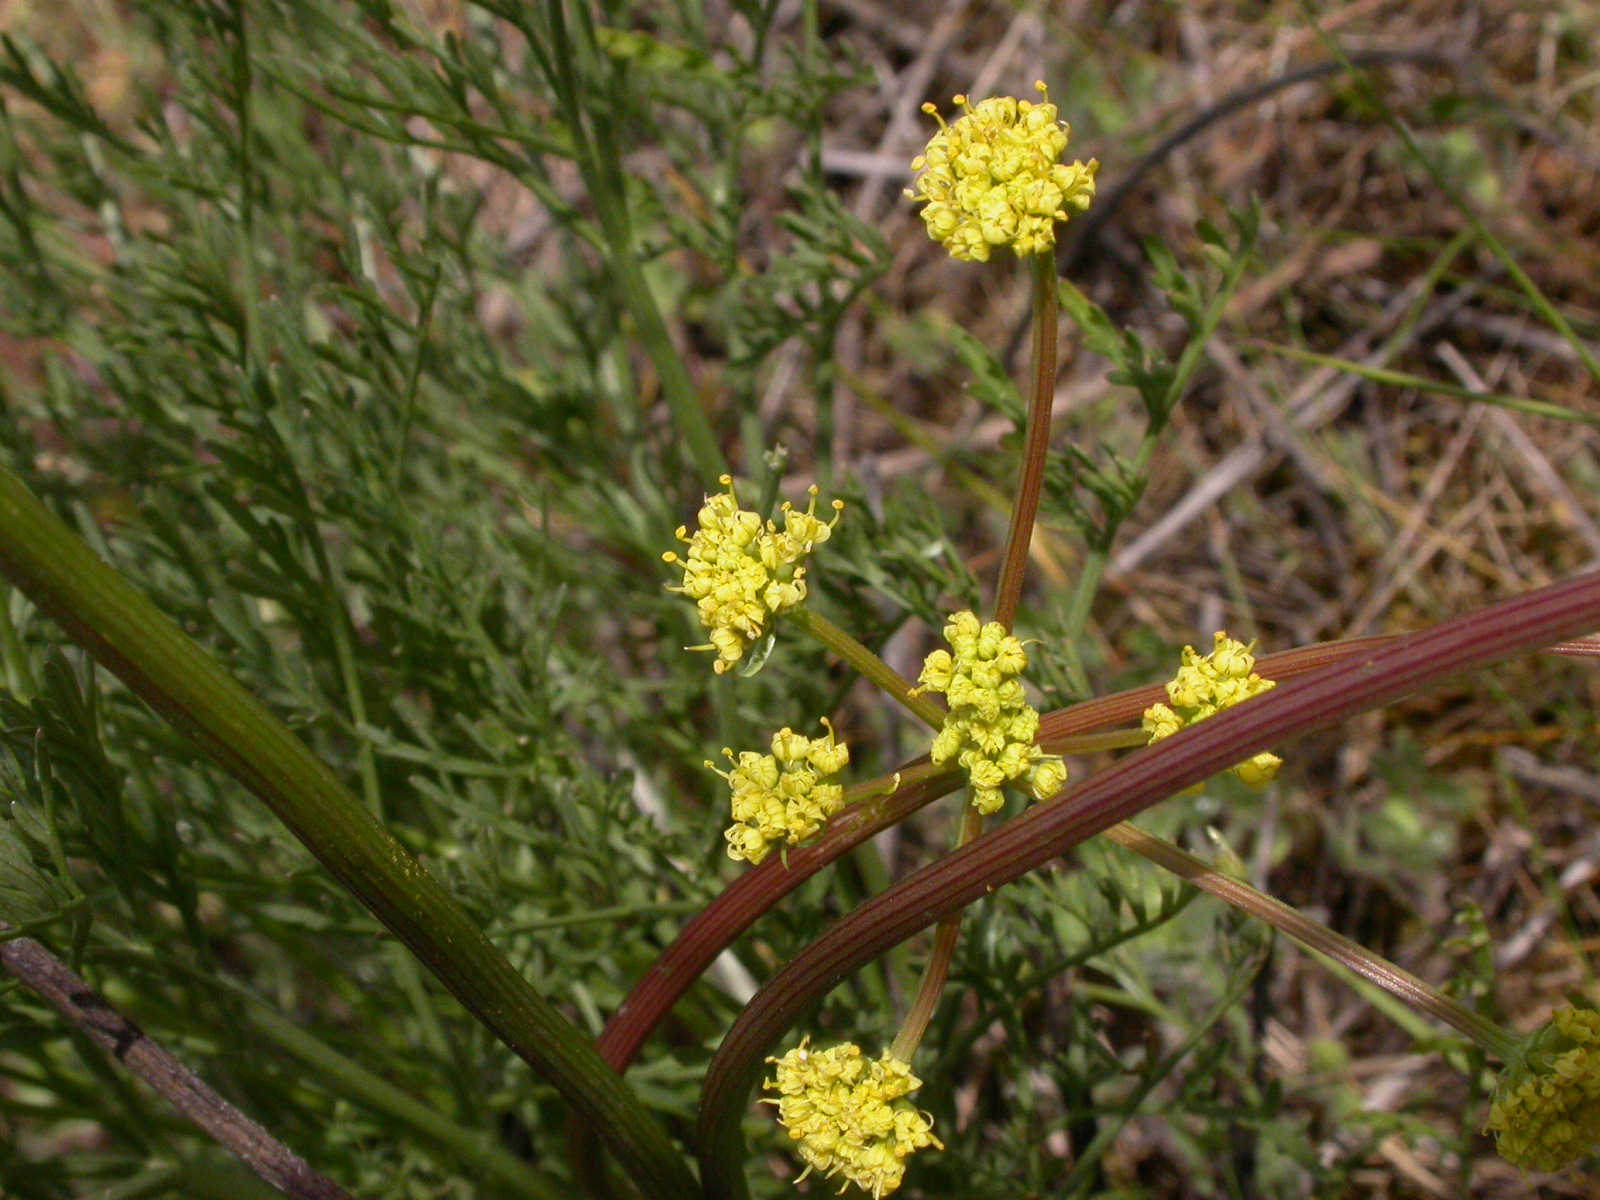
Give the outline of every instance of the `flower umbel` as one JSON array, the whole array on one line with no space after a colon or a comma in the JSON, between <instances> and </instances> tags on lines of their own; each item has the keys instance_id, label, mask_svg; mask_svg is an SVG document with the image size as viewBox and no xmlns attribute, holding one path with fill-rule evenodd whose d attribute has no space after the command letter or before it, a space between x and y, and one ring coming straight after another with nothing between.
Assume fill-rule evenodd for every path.
<instances>
[{"instance_id":1,"label":"flower umbel","mask_svg":"<svg viewBox=\"0 0 1600 1200\"><path fill-rule=\"evenodd\" d=\"M731 749L722 751L735 764L730 772L719 771L709 759L705 765L728 780L732 789L731 812L734 823L725 831L729 857L759 865L778 841L796 844L816 834L842 803L843 790L839 785L820 782L841 770L849 761L849 747L836 741L832 725L825 719L827 738L808 739L786 727L772 738L772 755L743 752L735 759Z\"/></svg>"},{"instance_id":2,"label":"flower umbel","mask_svg":"<svg viewBox=\"0 0 1600 1200\"><path fill-rule=\"evenodd\" d=\"M1486 1129L1495 1133L1499 1154L1513 1165L1529 1170L1554 1171L1576 1160L1600 1142L1600 1012L1569 1007L1555 1012L1549 1023L1530 1037L1520 1058L1506 1067L1497 1085Z\"/></svg>"},{"instance_id":3,"label":"flower umbel","mask_svg":"<svg viewBox=\"0 0 1600 1200\"><path fill-rule=\"evenodd\" d=\"M1055 223L1087 208L1094 197L1097 161L1061 163L1071 129L1059 120L1044 83L1035 83L1043 99L1038 103L1007 97L986 99L973 106L964 95L953 98L965 114L948 126L931 103L922 108L940 122L940 128L911 167L921 173L908 197L927 203L922 214L930 236L958 259L986 262L995 246L1010 246L1019 257L1048 252L1055 244Z\"/></svg>"},{"instance_id":4,"label":"flower umbel","mask_svg":"<svg viewBox=\"0 0 1600 1200\"><path fill-rule=\"evenodd\" d=\"M1192 646L1184 646L1181 665L1176 677L1165 686L1172 705L1157 703L1143 713L1143 725L1151 744L1227 708L1272 689L1277 684L1254 673L1253 641L1248 646L1220 631L1214 634L1214 651L1202 658ZM1261 788L1273 779L1283 760L1265 751L1229 769L1233 774L1251 787Z\"/></svg>"},{"instance_id":5,"label":"flower umbel","mask_svg":"<svg viewBox=\"0 0 1600 1200\"><path fill-rule=\"evenodd\" d=\"M907 1064L885 1050L877 1062L866 1059L857 1045L849 1043L814 1052L805 1043L768 1063L776 1064L776 1078L764 1081L764 1088L776 1091L779 1120L797 1142L808 1171L816 1169L831 1177L838 1173L879 1199L901 1185L905 1159L913 1152L930 1144L943 1150L943 1144L931 1133L931 1120L902 1099L921 1085Z\"/></svg>"},{"instance_id":6,"label":"flower umbel","mask_svg":"<svg viewBox=\"0 0 1600 1200\"><path fill-rule=\"evenodd\" d=\"M684 526L675 535L689 546L686 559L671 551L662 555L665 562L684 567L683 585L671 588L696 600L701 621L710 633L710 643L690 649L714 650L718 656L713 668L720 675L738 663L747 648L766 635L771 618L801 603L807 595L804 560L816 546L828 539L844 503L834 500L835 518L825 522L814 513L818 490L812 486L808 508L802 512L786 502L781 508L782 526L771 520L763 522L757 513L740 509L729 475L719 479L729 490L707 498L698 516L699 527L691 537Z\"/></svg>"},{"instance_id":7,"label":"flower umbel","mask_svg":"<svg viewBox=\"0 0 1600 1200\"><path fill-rule=\"evenodd\" d=\"M954 653L936 649L927 658L919 678L920 690L944 693L950 710L930 752L935 764L955 759L969 772L974 806L987 816L1003 806L1002 785L1021 781L1038 800L1056 793L1066 782L1066 767L1060 758L1046 755L1034 742L1039 722L1038 713L1027 703L1020 677L1029 662L1022 643L997 622L982 624L972 612L955 613L943 632Z\"/></svg>"}]
</instances>

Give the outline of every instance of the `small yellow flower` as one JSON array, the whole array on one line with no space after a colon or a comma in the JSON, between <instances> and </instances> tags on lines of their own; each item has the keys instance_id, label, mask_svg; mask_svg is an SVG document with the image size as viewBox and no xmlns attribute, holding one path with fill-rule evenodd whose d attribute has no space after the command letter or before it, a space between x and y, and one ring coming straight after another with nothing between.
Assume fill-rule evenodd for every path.
<instances>
[{"instance_id":1,"label":"small yellow flower","mask_svg":"<svg viewBox=\"0 0 1600 1200\"><path fill-rule=\"evenodd\" d=\"M982 624L972 612L955 613L943 632L954 653L936 649L926 658L917 690L943 692L949 704L949 713L931 748L934 764L956 759L968 772L976 808L989 815L1003 806L1002 786L1022 780L1033 797L1041 800L1060 790L1066 783L1066 768L1061 758L1045 755L1034 742L1040 717L1028 703L1019 677L1029 661L1023 645L997 622Z\"/></svg>"},{"instance_id":2,"label":"small yellow flower","mask_svg":"<svg viewBox=\"0 0 1600 1200\"><path fill-rule=\"evenodd\" d=\"M1010 246L1019 257L1048 252L1055 244L1055 223L1087 208L1094 197L1097 161L1065 163L1059 161L1068 144L1070 128L1057 119L1057 107L1049 102L1046 84L1037 82L1041 103L1007 97L987 99L973 106L964 95L953 98L965 114L948 126L931 103L922 108L939 121L940 128L911 168L921 173L908 197L927 203L922 214L930 236L961 260L986 261L996 246Z\"/></svg>"},{"instance_id":3,"label":"small yellow flower","mask_svg":"<svg viewBox=\"0 0 1600 1200\"><path fill-rule=\"evenodd\" d=\"M885 1050L878 1062L869 1061L855 1044L847 1043L821 1051L808 1050L808 1040L781 1057L766 1060L776 1065L776 1078L763 1081L765 1089L776 1091L779 1120L798 1144L798 1152L808 1166L801 1178L814 1169L852 1181L877 1200L900 1186L904 1172L904 1160L915 1151L930 1145L943 1149L943 1144L932 1134L931 1120L903 1098L922 1085L906 1064Z\"/></svg>"},{"instance_id":4,"label":"small yellow flower","mask_svg":"<svg viewBox=\"0 0 1600 1200\"><path fill-rule=\"evenodd\" d=\"M835 499L833 521L822 521L815 512L818 489L812 486L808 508L801 512L786 502L781 508L782 526L739 507L729 475L719 479L729 490L707 498L692 536L681 526L675 536L689 546L686 559L671 551L662 555L664 562L684 568L683 585L669 588L695 599L702 624L709 631L710 643L690 649L716 651L715 671L721 675L738 663L748 647L766 636L771 618L803 602L807 594L804 560L816 546L828 539L844 503Z\"/></svg>"},{"instance_id":5,"label":"small yellow flower","mask_svg":"<svg viewBox=\"0 0 1600 1200\"><path fill-rule=\"evenodd\" d=\"M1253 643L1246 645L1220 631L1214 634L1214 652L1202 658L1192 646L1185 646L1177 676L1165 686L1171 705L1157 703L1143 713L1143 726L1152 744L1220 711L1272 689L1277 684L1254 673ZM1283 760L1265 751L1229 769L1250 787L1261 788L1273 779Z\"/></svg>"},{"instance_id":6,"label":"small yellow flower","mask_svg":"<svg viewBox=\"0 0 1600 1200\"><path fill-rule=\"evenodd\" d=\"M1510 1163L1526 1170L1555 1171L1583 1156L1600 1142L1600 1012L1569 1007L1554 1012L1550 1022L1530 1037L1519 1060L1507 1065L1496 1088L1486 1129L1495 1133L1499 1153Z\"/></svg>"},{"instance_id":7,"label":"small yellow flower","mask_svg":"<svg viewBox=\"0 0 1600 1200\"><path fill-rule=\"evenodd\" d=\"M825 718L826 738L808 739L786 727L772 738L772 755L743 752L735 759L731 749L722 751L734 764L732 770L724 773L708 760L705 765L728 781L732 789L731 812L734 823L725 831L729 857L759 864L780 840L794 845L816 834L842 803L843 788L821 781L839 772L849 762L849 747L836 741L832 725Z\"/></svg>"}]
</instances>

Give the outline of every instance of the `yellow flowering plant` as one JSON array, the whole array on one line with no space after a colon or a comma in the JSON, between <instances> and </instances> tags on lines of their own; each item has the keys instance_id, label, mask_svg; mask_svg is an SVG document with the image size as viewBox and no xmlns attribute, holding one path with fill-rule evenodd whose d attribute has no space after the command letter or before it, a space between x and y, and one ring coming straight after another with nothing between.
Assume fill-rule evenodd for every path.
<instances>
[{"instance_id":1,"label":"yellow flowering plant","mask_svg":"<svg viewBox=\"0 0 1600 1200\"><path fill-rule=\"evenodd\" d=\"M827 646L931 727L930 766L959 768L969 793L951 861L961 859L1011 786L1041 801L1060 793L1067 781L1066 761L1040 744L1041 719L1024 692L1027 648L1012 632L1033 524L1045 485L1058 286L1050 262L1056 227L1092 200L1096 163L1061 163L1068 134L1041 84L1041 101L956 99L964 115L939 130L915 164L918 200L930 236L958 259L984 263L999 246L1031 260L1035 286L1033 377L1017 496L997 584L995 620L957 611L943 629L948 648L929 652L914 688L857 641L808 605L804 559L832 530L813 514L784 507L785 529L739 508L732 489L707 501L685 559L665 556L685 572L678 590L694 599L723 673L783 617ZM943 989L960 933L959 908L940 917L923 978L892 1046L873 1062L852 1042L812 1051L809 1041L766 1062L776 1068L764 1085L806 1168L858 1186L877 1200L900 1186L911 1154L941 1142L907 1096L920 1084L910 1066ZM1329 955L1515 1062L1489 1119L1509 1160L1538 1166L1593 1138L1586 1081L1556 1095L1551 1079L1588 1078L1584 1022L1562 1016L1536 1052L1419 980L1233 878L1132 825L1112 823L1108 838ZM783 731L773 739L771 755L726 752L731 792L728 856L760 866L774 847L822 839L845 794L831 777L850 760L830 728L825 741ZM1168 370L1134 342L1121 348L1140 357L1126 377L1144 389L1149 425L1139 453L1106 477L1084 453L1069 457L1065 483L1099 497L1102 522L1092 529L1083 506L1067 508L1084 519L1091 558L1067 609L1070 629L1083 619L1115 528L1142 492L1152 446L1195 366L1192 358ZM1258 670L1253 646L1217 632L1207 655L1184 646L1178 669L1129 741L1157 746L1178 733L1260 705L1278 683ZM1264 747L1221 765L1254 789L1270 785L1283 761ZM1202 336L1238 276L1233 274L1209 306L1192 308ZM1085 297L1071 293L1073 315L1094 331L1100 318ZM702 1167L717 1179L718 1160L702 1158ZM774 1012L792 1010L775 996Z\"/></svg>"},{"instance_id":2,"label":"yellow flowering plant","mask_svg":"<svg viewBox=\"0 0 1600 1200\"><path fill-rule=\"evenodd\" d=\"M824 717L828 737L811 740L785 728L773 737L770 756L744 751L735 759L732 749L723 752L734 764L732 770L724 773L710 760L705 765L730 782L732 823L726 831L728 857L758 865L776 843L796 844L815 835L842 803L842 787L824 781L840 772L849 761L849 747L836 741L831 724Z\"/></svg>"},{"instance_id":3,"label":"yellow flowering plant","mask_svg":"<svg viewBox=\"0 0 1600 1200\"><path fill-rule=\"evenodd\" d=\"M1530 1037L1505 1067L1496 1087L1486 1127L1494 1135L1501 1155L1513 1165L1535 1171L1557 1171L1590 1152L1600 1141L1600 1013L1591 1008L1566 1007L1555 1011L1550 1020Z\"/></svg>"},{"instance_id":4,"label":"yellow flowering plant","mask_svg":"<svg viewBox=\"0 0 1600 1200\"><path fill-rule=\"evenodd\" d=\"M927 658L919 678L923 690L944 694L950 707L929 753L934 764L957 761L966 772L972 789L972 803L984 816L998 812L1003 803L1002 786L1018 783L1036 799L1045 799L1066 783L1066 769L1060 757L1046 754L1035 742L1039 724L1038 712L1028 703L1019 677L1029 661L1022 643L997 622L981 623L971 611L954 615L943 632L952 650L934 650Z\"/></svg>"},{"instance_id":5,"label":"yellow flowering plant","mask_svg":"<svg viewBox=\"0 0 1600 1200\"><path fill-rule=\"evenodd\" d=\"M1060 121L1043 82L1038 82L1039 102L997 96L972 104L965 95L953 98L964 114L947 126L934 104L923 105L923 111L935 117L941 128L911 165L918 174L916 189L906 194L923 205L922 216L930 236L948 249L953 258L986 262L995 248L1008 247L1019 257L1043 254L1055 247L1057 225L1089 207L1094 196L1097 161L1061 163L1071 129Z\"/></svg>"},{"instance_id":6,"label":"yellow flowering plant","mask_svg":"<svg viewBox=\"0 0 1600 1200\"><path fill-rule=\"evenodd\" d=\"M878 1060L869 1060L855 1044L847 1043L815 1052L804 1042L781 1057L766 1060L777 1068L764 1087L777 1093L778 1118L797 1145L807 1173L816 1169L828 1177L841 1176L878 1200L900 1187L908 1155L929 1145L944 1148L932 1132L930 1119L904 1098L921 1085L906 1063L886 1049Z\"/></svg>"},{"instance_id":7,"label":"yellow flowering plant","mask_svg":"<svg viewBox=\"0 0 1600 1200\"><path fill-rule=\"evenodd\" d=\"M871 211L897 167L825 138L822 113L850 110L817 6L776 6L374 3L22 6L0 49L5 435L0 445L0 919L9 1106L0 1128L0 1195L245 1194L251 1180L320 1200L361 1193L743 1200L742 1129L760 1128L764 1162L811 1194L1083 1193L1119 1185L1140 1098L1167 1097L1200 1195L1213 1160L1266 1164L1319 1195L1376 1164L1322 1160L1384 1139L1301 1136L1324 1080L1260 1103L1255 1066L1284 1069L1300 1030L1280 1030L1219 1106L1197 1046L1253 1036L1231 1005L1257 982L1254 925L1189 908L1192 884L1364 980L1363 997L1495 1090L1461 1119L1520 1172L1571 1171L1600 1137L1600 1020L1581 996L1524 1037L1494 1023L1488 953L1471 1005L1251 886L1298 813L1361 801L1276 757L1292 739L1600 627L1600 580L1568 552L1530 559L1478 500L1495 555L1456 557L1488 580L1546 574L1558 581L1406 635L1269 652L1222 635L1156 671L1147 603L1166 619L1197 596L1145 595L1123 522L1141 511L1166 423L1202 372L1250 383L1252 344L1218 334L1231 311L1258 333L1289 275L1233 304L1258 228L1253 208L1184 242L1157 236L1134 290L1076 270L1088 252L1124 244L1105 220L1145 175L1135 167L1104 192L1047 90L932 105L899 223L931 241L888 251ZM1371 343L1387 361L1443 314L1512 348L1550 323L1571 359L1504 376L1532 388L1600 379L1572 270L1549 300L1469 209L1416 286L1376 302L1431 235L1370 241L1388 262L1351 288L1366 232L1314 266L1396 327ZM989 330L1012 299L1032 309L1027 380L1012 384L1012 353L967 334L957 356L977 374L951 437L922 322L891 311L902 279ZM1172 808L1237 827L1266 812L1251 869L1225 851L1211 863L1129 821L1227 770L1267 795ZM1492 918L1557 917L1586 932L1583 862L1555 862ZM1482 498L1582 525L1552 466L1529 454L1535 500L1498 475ZM1410 1185L1479 1175L1467 1141L1415 1144ZM1281 629L1301 578L1257 608L1219 545L1230 618ZM1458 355L1454 396L1553 421L1592 415L1478 386ZM1538 66L1564 104L1584 16L1567 13ZM1532 708L1513 734L1578 745L1584 707ZM1513 851L1526 833L1486 786L1467 820ZM1148 346L1090 297L1165 304ZM1329 323L1307 318L1287 355L1339 371ZM1512 771L1493 730L1451 741L1486 779ZM1373 388L1441 389L1389 362L1355 366ZM1119 1004L1154 1054L1101 1035L1096 1010ZM1501 257L1504 288L1463 287L1462 262ZM630 1073L635 1056L685 997L664 1053ZM1180 968L1128 986L1106 979L1170 953ZM1586 978L1581 935L1542 978ZM1189 426L1207 452L1231 430L1225 409ZM1072 371L1057 371L1060 311L1076 326ZM1121 886L1123 849L1167 873ZM261 1039L308 1070L254 1069ZM1470 308L1483 298L1518 315L1510 334ZM882 967L830 1006L822 998L875 959ZM1157 683L1099 695L1108 678L1144 672ZM867 843L948 796L948 812ZM760 1080L778 1124L747 1119ZM812 439L787 468L772 438ZM952 537L949 490L973 519ZM84 87L60 47L97 66ZM804 911L772 914L807 879ZM202 1075L237 1075L230 1104ZM1092 987L1059 976L1100 959ZM973 62L966 44L921 62Z\"/></svg>"},{"instance_id":8,"label":"yellow flowering plant","mask_svg":"<svg viewBox=\"0 0 1600 1200\"><path fill-rule=\"evenodd\" d=\"M1193 354L1171 367L1130 338L1116 345L1102 335L1104 318L1085 297L1058 283L1050 266L1057 226L1091 203L1097 163L1061 163L1068 134L1041 84L1041 101L956 99L964 115L939 130L912 168L919 172L914 192L930 236L958 259L984 263L998 247L1030 260L1035 284L1033 376L1016 501L996 589L994 621L965 610L950 617L943 632L949 648L929 652L914 688L851 637L802 603L782 611L932 728L931 767L958 767L970 793L950 863L964 860L1009 786L1044 801L1067 785L1066 761L1040 744L1041 722L1022 685L1029 654L1013 630L1033 521L1045 486L1091 493L1101 503L1098 524L1076 500L1065 507L1082 521L1091 555L1067 608L1069 634L1082 624L1116 527L1142 494L1153 444L1196 368ZM852 1042L812 1051L809 1041L766 1063L776 1068L765 1084L806 1168L856 1184L877 1200L900 1185L909 1156L938 1142L929 1119L906 1099L919 1082L909 1068L944 986L959 934L960 906L941 912L923 978L892 1046L874 1063ZM1550 1056L1557 1034L1534 1040L1542 1051L1523 1055L1521 1042L1428 985L1289 908L1133 825L1112 823L1104 829L1111 840L1302 941L1515 1062L1504 1083L1490 1119L1508 1160L1536 1165L1553 1161L1557 1141L1562 1154L1594 1140L1586 1081L1556 1096L1550 1078L1588 1077L1583 1021L1560 1016L1560 1053ZM1048 478L1049 391L1053 385L1056 301L1063 294L1099 349L1135 356L1124 376L1143 390L1149 424L1138 454L1103 473L1088 455L1075 452L1062 476ZM731 856L761 863L772 843L821 837L838 798L814 773L807 742L783 765L776 741L773 756L741 755L729 773L736 823L728 832ZM1177 673L1162 689L1165 698L1146 705L1134 742L1157 746L1177 734L1262 706L1279 682L1258 669L1253 647L1218 631L1209 654L1184 647ZM774 981L771 1001L741 1018L718 1060L746 1045L744 1029L773 1031L796 1009L781 992L797 965ZM1256 790L1272 784L1283 761L1261 747L1217 764ZM1195 318L1199 346L1239 277L1236 262L1216 295L1184 307ZM712 1119L701 1168L720 1180L719 1146L731 1124ZM722 1118L728 1078L714 1063L704 1110ZM825 937L815 955L842 953ZM755 595L751 585L725 594Z\"/></svg>"},{"instance_id":9,"label":"yellow flowering plant","mask_svg":"<svg viewBox=\"0 0 1600 1200\"><path fill-rule=\"evenodd\" d=\"M782 524L740 508L731 477L724 475L720 481L727 490L708 497L699 513L695 533L681 526L675 535L688 546L685 557L669 551L662 554L663 562L683 568L682 583L671 588L695 601L699 619L710 635L710 642L690 649L715 651L714 670L720 675L737 665L750 647L768 637L774 618L794 609L807 595L805 560L818 545L828 540L844 504L834 500L835 518L825 522L816 515L817 488L812 489L809 506L802 512L786 502L781 509Z\"/></svg>"},{"instance_id":10,"label":"yellow flowering plant","mask_svg":"<svg viewBox=\"0 0 1600 1200\"><path fill-rule=\"evenodd\" d=\"M1185 646L1177 675L1165 685L1170 704L1157 703L1144 711L1141 724L1153 744L1187 727L1272 689L1276 684L1255 672L1254 644L1247 645L1229 637L1223 630L1214 634L1214 650L1201 657L1192 646ZM1273 780L1283 760L1264 751L1228 770L1252 788L1262 788Z\"/></svg>"}]
</instances>

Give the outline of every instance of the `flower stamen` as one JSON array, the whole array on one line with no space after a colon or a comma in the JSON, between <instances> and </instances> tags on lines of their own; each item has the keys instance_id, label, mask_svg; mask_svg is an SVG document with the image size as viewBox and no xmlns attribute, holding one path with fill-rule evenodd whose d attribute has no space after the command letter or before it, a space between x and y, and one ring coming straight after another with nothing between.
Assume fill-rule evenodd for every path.
<instances>
[{"instance_id":1,"label":"flower stamen","mask_svg":"<svg viewBox=\"0 0 1600 1200\"><path fill-rule=\"evenodd\" d=\"M1255 674L1254 642L1247 645L1229 637L1220 630L1214 634L1214 652L1202 658L1192 646L1185 646L1177 676L1165 685L1171 705L1158 703L1143 712L1143 726L1152 744L1218 712L1275 688L1276 682ZM1229 769L1235 776L1253 788L1262 788L1273 779L1283 760L1264 751Z\"/></svg>"},{"instance_id":2,"label":"flower stamen","mask_svg":"<svg viewBox=\"0 0 1600 1200\"><path fill-rule=\"evenodd\" d=\"M731 814L734 822L725 832L729 858L759 864L779 841L794 845L815 835L843 802L843 787L822 781L838 773L849 761L849 747L837 741L831 723L823 719L827 738L805 738L786 727L772 738L770 756L747 751L735 756L729 748L722 751L734 764L726 773L709 760L704 764L729 782L731 789Z\"/></svg>"},{"instance_id":3,"label":"flower stamen","mask_svg":"<svg viewBox=\"0 0 1600 1200\"><path fill-rule=\"evenodd\" d=\"M1068 774L1061 758L1047 755L1035 744L1039 721L1038 712L1027 702L1020 677L1029 662L1023 643L997 622L981 623L971 611L954 614L943 631L952 651L935 650L926 658L917 690L944 693L950 709L930 752L935 764L955 759L968 771L974 807L989 816L1004 804L1002 786L1021 781L1036 799L1044 799L1063 788Z\"/></svg>"},{"instance_id":4,"label":"flower stamen","mask_svg":"<svg viewBox=\"0 0 1600 1200\"><path fill-rule=\"evenodd\" d=\"M945 1147L932 1133L931 1119L903 1099L922 1084L906 1064L885 1050L878 1061L868 1060L857 1045L846 1043L820 1051L809 1050L808 1039L781 1057L766 1060L776 1065L776 1078L764 1081L764 1088L778 1092L778 1118L798 1145L798 1153L807 1166L806 1174L815 1169L829 1176L842 1175L878 1200L901 1185L905 1158L925 1146Z\"/></svg>"},{"instance_id":5,"label":"flower stamen","mask_svg":"<svg viewBox=\"0 0 1600 1200\"><path fill-rule=\"evenodd\" d=\"M698 515L698 527L692 537L685 526L676 531L677 538L688 545L686 558L667 551L662 560L685 571L681 585L668 587L695 600L701 621L710 634L710 642L690 649L716 651L715 671L721 675L737 664L749 647L767 636L772 618L802 603L807 596L805 560L816 546L827 540L838 521L843 501L833 500L834 519L826 522L816 515L818 488L811 487L808 507L802 512L786 501L780 511L782 525L739 507L730 476L719 478L728 491L708 497Z\"/></svg>"},{"instance_id":6,"label":"flower stamen","mask_svg":"<svg viewBox=\"0 0 1600 1200\"><path fill-rule=\"evenodd\" d=\"M1097 161L1061 163L1068 142L1071 128L1057 119L1057 107L1049 102L1047 86L1039 81L1040 103L1000 96L972 105L964 94L953 98L964 114L948 126L932 104L923 104L923 111L935 117L941 127L911 166L921 173L908 197L926 204L922 214L930 236L958 259L986 262L995 246L1010 246L1018 257L1046 253L1055 245L1055 224L1088 207L1094 195Z\"/></svg>"}]
</instances>

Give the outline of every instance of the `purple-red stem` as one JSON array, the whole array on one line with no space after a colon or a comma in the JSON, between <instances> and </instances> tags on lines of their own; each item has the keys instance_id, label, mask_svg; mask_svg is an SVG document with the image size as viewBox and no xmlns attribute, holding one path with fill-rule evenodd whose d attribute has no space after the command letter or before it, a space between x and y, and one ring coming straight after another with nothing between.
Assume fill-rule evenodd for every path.
<instances>
[{"instance_id":1,"label":"purple-red stem","mask_svg":"<svg viewBox=\"0 0 1600 1200\"><path fill-rule=\"evenodd\" d=\"M849 975L890 948L1105 829L1255 753L1393 701L1447 677L1469 671L1593 630L1600 622L1600 574L1588 574L1539 589L1352 656L1184 730L1154 746L1135 753L871 899L829 929L773 976L735 1021L710 1066L703 1091L697 1139L702 1181L711 1200L739 1200L746 1194L739 1117L763 1056L807 1008Z\"/></svg>"},{"instance_id":2,"label":"purple-red stem","mask_svg":"<svg viewBox=\"0 0 1600 1200\"><path fill-rule=\"evenodd\" d=\"M1032 256L1033 310L1031 376L1023 456L997 588L994 619L1011 631L1019 605L1031 546L1032 534L1039 506L1051 432L1051 420L1057 364L1058 318L1059 302L1054 254L1045 253Z\"/></svg>"},{"instance_id":3,"label":"purple-red stem","mask_svg":"<svg viewBox=\"0 0 1600 1200\"><path fill-rule=\"evenodd\" d=\"M903 786L891 796L878 795L849 804L833 817L817 840L772 857L733 880L724 891L686 923L676 938L635 985L608 1022L597 1046L602 1057L620 1072L626 1070L654 1029L711 962L782 898L841 855L960 785L962 776L953 769L933 768L924 756L901 768ZM1042 716L1038 739L1044 749L1057 752L1063 739L1136 720L1148 706L1165 697L1163 685L1153 685L1074 705ZM1375 638L1288 651L1259 659L1257 668L1272 678L1281 678L1320 666L1389 639Z\"/></svg>"},{"instance_id":4,"label":"purple-red stem","mask_svg":"<svg viewBox=\"0 0 1600 1200\"><path fill-rule=\"evenodd\" d=\"M925 756L902 767L902 788L893 795L859 800L836 814L818 840L771 858L736 878L716 899L693 917L630 992L606 1026L598 1045L602 1057L620 1072L625 1071L649 1037L678 1000L720 954L795 887L862 842L959 786L959 774L928 766ZM1061 753L1063 739L1136 721L1149 705L1166 699L1164 685L1156 684L1090 700L1042 716L1037 741L1047 751ZM1284 680L1395 642L1396 638L1380 636L1307 646L1260 657L1257 668L1267 679ZM1550 647L1549 653L1600 658L1600 641L1573 641Z\"/></svg>"}]
</instances>

